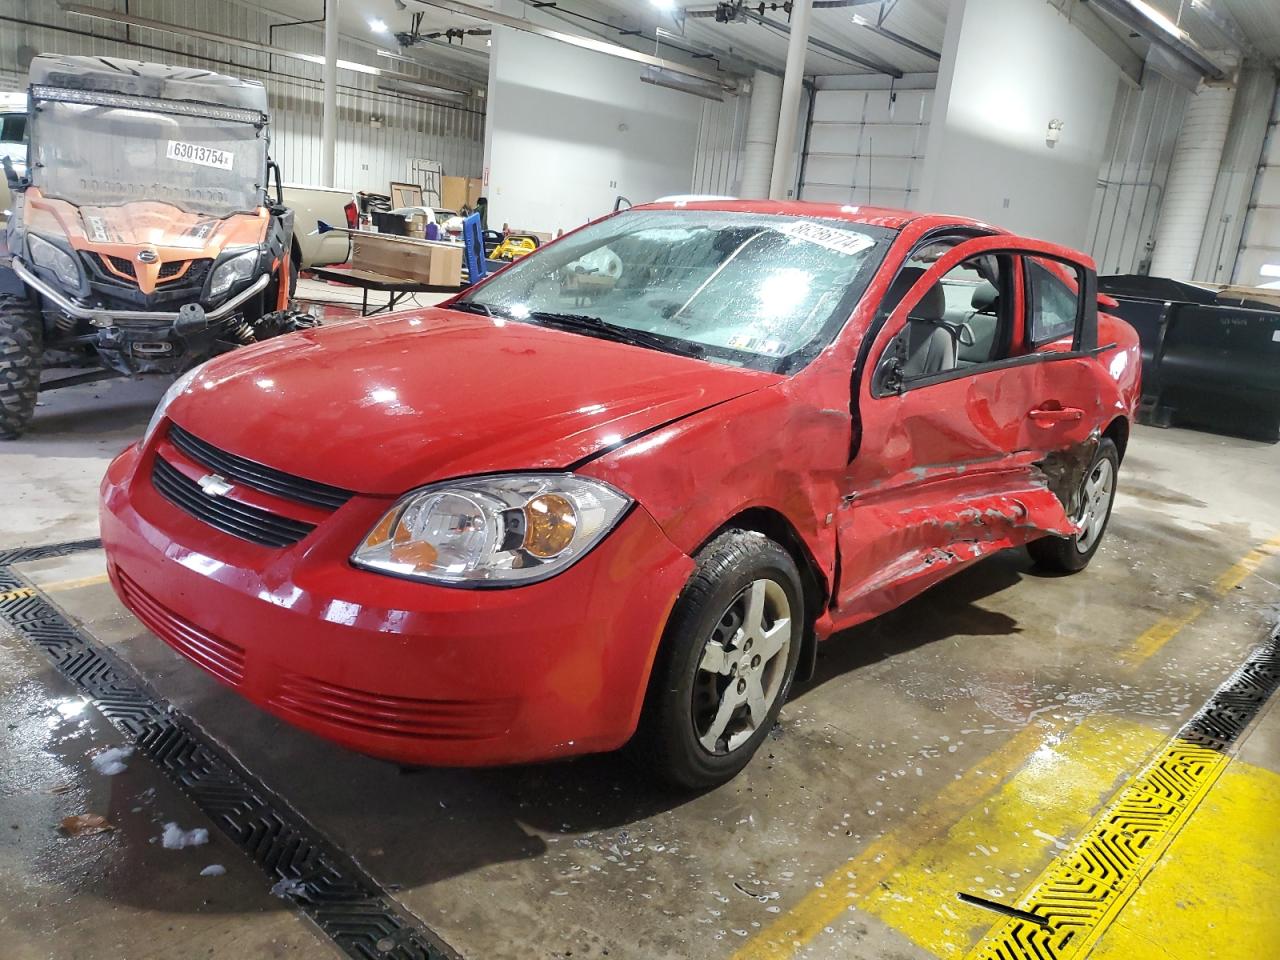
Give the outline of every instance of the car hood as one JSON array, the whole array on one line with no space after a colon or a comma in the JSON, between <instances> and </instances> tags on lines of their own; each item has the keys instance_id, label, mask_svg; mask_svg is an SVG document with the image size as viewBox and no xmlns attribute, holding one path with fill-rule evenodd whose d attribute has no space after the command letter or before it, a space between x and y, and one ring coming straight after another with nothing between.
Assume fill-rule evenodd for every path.
<instances>
[{"instance_id":1,"label":"car hood","mask_svg":"<svg viewBox=\"0 0 1280 960\"><path fill-rule=\"evenodd\" d=\"M169 407L168 416L191 433L221 449L295 475L363 493L396 495L434 480L494 471L562 468L647 431L778 381L779 375L708 362L528 324L434 309L384 318L355 320L287 336L214 359Z\"/></svg>"}]
</instances>

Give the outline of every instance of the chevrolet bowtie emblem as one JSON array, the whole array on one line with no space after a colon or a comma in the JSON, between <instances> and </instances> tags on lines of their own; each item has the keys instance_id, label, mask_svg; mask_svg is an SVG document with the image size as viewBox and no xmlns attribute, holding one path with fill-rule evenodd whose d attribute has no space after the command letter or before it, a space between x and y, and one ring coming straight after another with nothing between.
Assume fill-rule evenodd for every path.
<instances>
[{"instance_id":1,"label":"chevrolet bowtie emblem","mask_svg":"<svg viewBox=\"0 0 1280 960\"><path fill-rule=\"evenodd\" d=\"M224 477L216 474L209 474L199 479L198 484L206 495L213 497L219 497L228 493L233 489L233 485L227 481Z\"/></svg>"}]
</instances>

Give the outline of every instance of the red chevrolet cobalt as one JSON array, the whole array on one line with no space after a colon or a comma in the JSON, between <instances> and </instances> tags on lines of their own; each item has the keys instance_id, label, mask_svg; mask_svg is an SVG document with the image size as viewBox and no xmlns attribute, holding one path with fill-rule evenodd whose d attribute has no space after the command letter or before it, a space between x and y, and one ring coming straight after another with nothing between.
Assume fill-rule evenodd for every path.
<instances>
[{"instance_id":1,"label":"red chevrolet cobalt","mask_svg":"<svg viewBox=\"0 0 1280 960\"><path fill-rule=\"evenodd\" d=\"M795 678L812 671L817 641L889 609L987 554L1026 543L1038 563L1061 572L1084 568L1105 532L1139 386L1138 340L1128 325L1100 311L1093 262L1073 251L962 219L871 208L775 202L680 202L635 208L591 224L521 260L441 307L335 324L224 355L185 375L164 397L143 438L112 463L102 487L102 536L120 599L165 642L241 694L285 720L352 749L411 764L494 765L615 749L636 738L642 756L672 782L693 786L723 782L740 770L767 736Z\"/></svg>"}]
</instances>

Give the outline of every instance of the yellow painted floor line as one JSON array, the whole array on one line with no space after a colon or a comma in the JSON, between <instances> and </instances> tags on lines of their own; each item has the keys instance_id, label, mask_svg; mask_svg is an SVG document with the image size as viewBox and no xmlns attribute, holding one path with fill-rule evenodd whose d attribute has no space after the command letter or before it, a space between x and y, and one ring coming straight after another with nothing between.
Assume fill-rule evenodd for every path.
<instances>
[{"instance_id":1,"label":"yellow painted floor line","mask_svg":"<svg viewBox=\"0 0 1280 960\"><path fill-rule=\"evenodd\" d=\"M40 585L40 589L47 593L64 591L103 584L108 582L110 577L105 573L74 579L58 581Z\"/></svg>"},{"instance_id":2,"label":"yellow painted floor line","mask_svg":"<svg viewBox=\"0 0 1280 960\"><path fill-rule=\"evenodd\" d=\"M1127 667L1134 668L1149 659L1185 628L1197 620L1210 609L1210 605L1202 601L1192 605L1181 614L1163 618L1139 636L1121 658ZM1223 572L1213 583L1211 588L1216 597L1226 596L1259 568L1269 558L1280 552L1280 534L1252 549Z\"/></svg>"},{"instance_id":3,"label":"yellow painted floor line","mask_svg":"<svg viewBox=\"0 0 1280 960\"><path fill-rule=\"evenodd\" d=\"M1026 957L1065 960L1085 957L1148 875L1223 772L1230 759L1220 751L1175 737L1147 766L1122 789L1082 836L1044 871L1028 891L1013 904L1019 909L1046 918L1045 927L1020 918L1000 922L968 953L968 960L1019 960Z\"/></svg>"},{"instance_id":4,"label":"yellow painted floor line","mask_svg":"<svg viewBox=\"0 0 1280 960\"><path fill-rule=\"evenodd\" d=\"M876 917L932 955L943 958L962 958L991 926L997 916L985 909L958 903L957 892L1004 904L1010 903L1076 837L1086 830L1097 812L1111 799L1121 778L1138 773L1167 740L1168 736L1135 721L1108 715L1089 716L1057 744L1040 747L999 790L975 804L949 830L912 851L910 858L855 903L859 911Z\"/></svg>"},{"instance_id":5,"label":"yellow painted floor line","mask_svg":"<svg viewBox=\"0 0 1280 960\"><path fill-rule=\"evenodd\" d=\"M1188 821L1119 915L1102 934L1088 960L1237 960L1275 956L1280 938L1280 912L1273 894L1280 882L1280 774L1236 759L1226 768L1192 819Z\"/></svg>"},{"instance_id":6,"label":"yellow painted floor line","mask_svg":"<svg viewBox=\"0 0 1280 960\"><path fill-rule=\"evenodd\" d=\"M1067 731L1060 723L1040 723L1025 728L947 786L931 801L917 810L905 823L868 845L861 853L827 875L820 887L816 887L771 924L764 928L734 953L733 960L784 960L793 956L797 949L812 940L859 899L878 887L889 875L906 863L922 845L944 832L985 797L998 790L1010 776L1040 750L1057 746Z\"/></svg>"}]
</instances>

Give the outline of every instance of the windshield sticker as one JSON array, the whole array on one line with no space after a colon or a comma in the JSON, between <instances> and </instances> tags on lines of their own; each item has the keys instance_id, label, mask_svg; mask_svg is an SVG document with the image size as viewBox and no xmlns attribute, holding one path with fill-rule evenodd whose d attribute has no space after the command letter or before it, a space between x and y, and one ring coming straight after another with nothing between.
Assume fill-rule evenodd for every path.
<instances>
[{"instance_id":1,"label":"windshield sticker","mask_svg":"<svg viewBox=\"0 0 1280 960\"><path fill-rule=\"evenodd\" d=\"M738 334L729 338L727 345L731 348L768 356L782 356L786 351L786 344L781 340L748 336L743 334Z\"/></svg>"},{"instance_id":2,"label":"windshield sticker","mask_svg":"<svg viewBox=\"0 0 1280 960\"><path fill-rule=\"evenodd\" d=\"M186 163L219 168L226 170L232 170L234 156L230 151L183 142L169 140L166 155L168 159Z\"/></svg>"},{"instance_id":3,"label":"windshield sticker","mask_svg":"<svg viewBox=\"0 0 1280 960\"><path fill-rule=\"evenodd\" d=\"M789 224L782 228L781 232L795 239L809 242L848 256L854 256L874 246L876 242L864 234L830 227L807 221L798 221Z\"/></svg>"}]
</instances>

